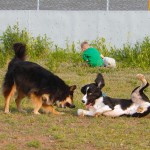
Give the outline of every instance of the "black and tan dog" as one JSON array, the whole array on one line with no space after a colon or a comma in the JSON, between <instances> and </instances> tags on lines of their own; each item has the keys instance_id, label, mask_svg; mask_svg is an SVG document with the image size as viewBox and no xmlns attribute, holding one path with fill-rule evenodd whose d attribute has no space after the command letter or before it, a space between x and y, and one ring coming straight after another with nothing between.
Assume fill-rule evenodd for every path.
<instances>
[{"instance_id":1,"label":"black and tan dog","mask_svg":"<svg viewBox=\"0 0 150 150\"><path fill-rule=\"evenodd\" d=\"M3 94L5 98L5 113L9 113L9 107L10 99L15 95L13 94L17 93L17 97L15 101L18 109L19 111L23 111L20 105L23 98L27 96L31 99L34 105L34 114L39 114L39 109L42 108L47 112L51 112L55 114L61 114L61 113L55 110L53 106L53 104L54 104L58 102L62 107L66 107L74 108L75 106L73 103L73 94L76 87L75 85L71 86L69 86L61 79L60 78L49 71L45 69L39 65L38 64L27 61L25 61L26 51L26 47L24 44L20 43L15 43L13 47L14 47L15 57L10 61L7 72L4 79L3 88Z\"/></svg>"}]
</instances>

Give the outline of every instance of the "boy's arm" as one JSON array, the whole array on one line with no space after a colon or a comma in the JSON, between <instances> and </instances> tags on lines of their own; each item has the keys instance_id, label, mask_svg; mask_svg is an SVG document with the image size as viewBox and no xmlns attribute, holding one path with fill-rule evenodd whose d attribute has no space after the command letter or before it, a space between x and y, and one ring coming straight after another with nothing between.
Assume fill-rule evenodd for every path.
<instances>
[{"instance_id":1,"label":"boy's arm","mask_svg":"<svg viewBox=\"0 0 150 150\"><path fill-rule=\"evenodd\" d=\"M100 55L103 60L104 58L104 57L101 53Z\"/></svg>"},{"instance_id":2,"label":"boy's arm","mask_svg":"<svg viewBox=\"0 0 150 150\"><path fill-rule=\"evenodd\" d=\"M88 62L88 58L84 53L82 56L84 61Z\"/></svg>"},{"instance_id":3,"label":"boy's arm","mask_svg":"<svg viewBox=\"0 0 150 150\"><path fill-rule=\"evenodd\" d=\"M99 50L100 56L103 60L104 58L104 54L103 56Z\"/></svg>"}]
</instances>

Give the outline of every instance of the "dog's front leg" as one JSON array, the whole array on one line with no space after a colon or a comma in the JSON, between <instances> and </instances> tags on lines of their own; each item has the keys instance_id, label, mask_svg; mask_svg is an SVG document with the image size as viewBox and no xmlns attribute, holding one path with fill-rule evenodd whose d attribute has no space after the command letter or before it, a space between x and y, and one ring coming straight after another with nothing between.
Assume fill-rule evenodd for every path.
<instances>
[{"instance_id":1,"label":"dog's front leg","mask_svg":"<svg viewBox=\"0 0 150 150\"><path fill-rule=\"evenodd\" d=\"M96 110L95 116L98 116L103 114L109 111L113 111L112 110L109 106L105 105L107 106L104 106Z\"/></svg>"},{"instance_id":2,"label":"dog's front leg","mask_svg":"<svg viewBox=\"0 0 150 150\"><path fill-rule=\"evenodd\" d=\"M16 99L15 100L17 108L19 112L28 113L24 110L23 110L20 104L21 104L21 100L25 97L21 92L19 93L18 94L18 95Z\"/></svg>"},{"instance_id":3,"label":"dog's front leg","mask_svg":"<svg viewBox=\"0 0 150 150\"><path fill-rule=\"evenodd\" d=\"M95 111L90 111L89 109L89 111L81 109L78 109L77 114L79 116L86 116L84 115L89 116L95 116Z\"/></svg>"},{"instance_id":4,"label":"dog's front leg","mask_svg":"<svg viewBox=\"0 0 150 150\"><path fill-rule=\"evenodd\" d=\"M41 97L34 95L36 94L31 94L30 97L34 106L34 110L33 113L36 114L40 114L39 111L42 105L42 101Z\"/></svg>"},{"instance_id":5,"label":"dog's front leg","mask_svg":"<svg viewBox=\"0 0 150 150\"><path fill-rule=\"evenodd\" d=\"M63 112L59 112L55 110L55 108L51 105L49 105L43 104L42 107L45 112L48 113L50 112L56 115L60 115L65 114Z\"/></svg>"}]
</instances>

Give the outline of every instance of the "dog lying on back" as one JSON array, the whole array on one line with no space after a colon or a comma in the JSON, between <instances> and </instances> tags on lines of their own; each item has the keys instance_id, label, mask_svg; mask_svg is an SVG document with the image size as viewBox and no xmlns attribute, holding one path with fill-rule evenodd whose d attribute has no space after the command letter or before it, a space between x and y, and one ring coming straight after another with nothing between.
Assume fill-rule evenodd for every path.
<instances>
[{"instance_id":1,"label":"dog lying on back","mask_svg":"<svg viewBox=\"0 0 150 150\"><path fill-rule=\"evenodd\" d=\"M101 115L115 117L124 116L122 115L137 117L141 117L145 116L150 113L150 102L148 98L144 93L143 90L149 86L149 84L145 78L144 75L140 74L137 75L137 77L142 83L142 85L134 89L131 94L131 99L123 99L113 98L106 96L104 97L102 93L102 89L105 85L104 79L102 75L100 74L99 73L96 79L95 78L95 83L88 84L82 87L81 90L81 91L84 95L82 101L86 106L88 110L78 109L78 112L77 112L79 116L86 116L84 115L91 116L96 116Z\"/></svg>"},{"instance_id":2,"label":"dog lying on back","mask_svg":"<svg viewBox=\"0 0 150 150\"><path fill-rule=\"evenodd\" d=\"M45 112L51 112L54 114L61 114L61 113L55 110L53 106L53 104L60 102L58 103L62 107L67 107L74 108L75 106L73 103L73 94L76 87L75 85L71 86L69 86L61 79L60 78L49 71L45 69L39 65L38 64L27 61L25 61L26 51L26 47L24 44L20 43L15 43L13 47L14 47L15 57L10 61L7 72L4 79L3 88L3 93L5 100L5 113L9 113L9 107L10 99L15 95L13 94L17 93L17 97L15 101L18 109L20 111L24 111L21 107L21 101L24 97L28 97L32 100L34 107L34 114L39 114L40 107L41 109L42 107Z\"/></svg>"}]
</instances>

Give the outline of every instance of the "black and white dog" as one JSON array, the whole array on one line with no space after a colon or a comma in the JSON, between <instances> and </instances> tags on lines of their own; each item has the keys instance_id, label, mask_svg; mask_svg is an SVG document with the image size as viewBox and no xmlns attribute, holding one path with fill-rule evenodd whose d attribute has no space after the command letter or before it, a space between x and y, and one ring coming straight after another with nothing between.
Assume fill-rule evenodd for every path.
<instances>
[{"instance_id":1,"label":"black and white dog","mask_svg":"<svg viewBox=\"0 0 150 150\"><path fill-rule=\"evenodd\" d=\"M132 91L131 95L131 99L124 99L112 98L107 96L103 96L102 91L102 89L105 85L104 79L102 75L100 74L98 74L96 80L95 78L95 83L88 84L82 87L81 90L81 91L84 95L82 101L86 106L87 110L79 109L78 108L77 114L80 116L86 116L84 115L91 116L96 116L101 115L115 117L124 116L122 115L137 117L141 117L145 116L150 113L150 103L149 98L144 94L143 90L149 86L149 84L145 78L144 75L140 74L137 75L137 77L140 81L141 79L142 85L138 87L137 87Z\"/></svg>"}]
</instances>

